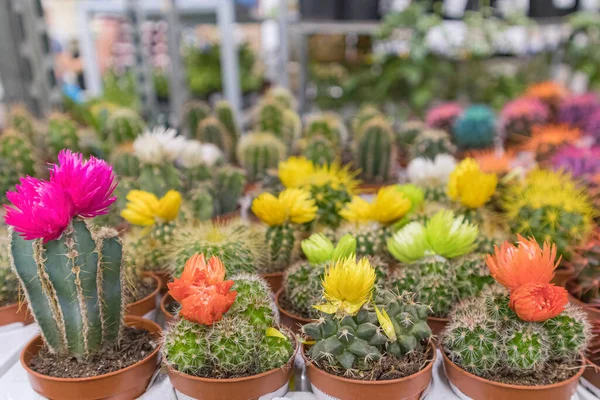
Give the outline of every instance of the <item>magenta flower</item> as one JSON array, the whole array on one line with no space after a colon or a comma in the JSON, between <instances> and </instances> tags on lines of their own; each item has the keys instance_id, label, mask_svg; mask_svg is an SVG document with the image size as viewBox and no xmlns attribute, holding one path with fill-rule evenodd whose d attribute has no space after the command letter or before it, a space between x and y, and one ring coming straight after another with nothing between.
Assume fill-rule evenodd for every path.
<instances>
[{"instance_id":1,"label":"magenta flower","mask_svg":"<svg viewBox=\"0 0 600 400\"><path fill-rule=\"evenodd\" d=\"M104 161L91 156L88 161L84 161L81 153L74 153L67 149L63 149L58 156L58 164L53 165L50 171L50 181L60 186L69 195L74 206L74 214L84 218L90 218L107 213L111 204L115 202L116 197L112 195L117 185L112 167Z\"/></svg>"},{"instance_id":2,"label":"magenta flower","mask_svg":"<svg viewBox=\"0 0 600 400\"><path fill-rule=\"evenodd\" d=\"M600 173L600 146L594 146L590 148L580 148L572 145L570 146L564 146L555 153L551 159L553 168L556 170L565 170L569 172L575 177L589 177Z\"/></svg>"},{"instance_id":3,"label":"magenta flower","mask_svg":"<svg viewBox=\"0 0 600 400\"><path fill-rule=\"evenodd\" d=\"M58 184L29 177L21 178L21 184L16 186L16 191L7 192L7 198L14 206L6 206L5 222L10 225L26 240L31 240L43 238L44 243L59 238L70 222L73 215L74 208L70 197Z\"/></svg>"},{"instance_id":4,"label":"magenta flower","mask_svg":"<svg viewBox=\"0 0 600 400\"><path fill-rule=\"evenodd\" d=\"M600 99L593 93L584 93L586 94L573 95L566 98L560 103L559 110L559 122L568 124L574 127L585 129L591 115L600 110Z\"/></svg>"},{"instance_id":5,"label":"magenta flower","mask_svg":"<svg viewBox=\"0 0 600 400\"><path fill-rule=\"evenodd\" d=\"M426 116L426 123L429 127L439 129L445 130L450 133L455 121L463 113L463 109L458 103L452 102L447 102L429 109Z\"/></svg>"}]
</instances>

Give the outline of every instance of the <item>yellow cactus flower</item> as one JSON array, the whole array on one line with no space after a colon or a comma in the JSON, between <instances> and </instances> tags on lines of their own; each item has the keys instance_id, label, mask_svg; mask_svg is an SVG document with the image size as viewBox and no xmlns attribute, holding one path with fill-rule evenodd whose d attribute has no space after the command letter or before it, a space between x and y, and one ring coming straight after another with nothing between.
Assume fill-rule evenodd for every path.
<instances>
[{"instance_id":1,"label":"yellow cactus flower","mask_svg":"<svg viewBox=\"0 0 600 400\"><path fill-rule=\"evenodd\" d=\"M281 183L287 188L296 188L304 186L307 184L307 178L314 174L314 164L304 157L289 157L288 159L279 163L278 168L278 173Z\"/></svg>"},{"instance_id":2,"label":"yellow cactus flower","mask_svg":"<svg viewBox=\"0 0 600 400\"><path fill-rule=\"evenodd\" d=\"M381 311L375 306L375 310L378 321L385 335L389 338L391 342L395 342L397 339L396 333L393 326L391 319L387 313L385 309L382 308Z\"/></svg>"},{"instance_id":3,"label":"yellow cactus flower","mask_svg":"<svg viewBox=\"0 0 600 400\"><path fill-rule=\"evenodd\" d=\"M311 198L311 194L307 190L301 189L285 189L280 193L279 198L286 210L290 221L297 224L301 224L309 222L315 219L317 214L318 208L314 199Z\"/></svg>"},{"instance_id":4,"label":"yellow cactus flower","mask_svg":"<svg viewBox=\"0 0 600 400\"><path fill-rule=\"evenodd\" d=\"M270 337L275 337L283 339L287 341L289 341L289 339L282 333L277 329L272 327L270 327L266 329L265 336Z\"/></svg>"},{"instance_id":5,"label":"yellow cactus flower","mask_svg":"<svg viewBox=\"0 0 600 400\"><path fill-rule=\"evenodd\" d=\"M371 219L385 225L392 223L399 220L407 214L411 208L412 204L409 198L403 193L397 190L396 186L387 186L379 190L375 199L371 205Z\"/></svg>"},{"instance_id":6,"label":"yellow cactus flower","mask_svg":"<svg viewBox=\"0 0 600 400\"><path fill-rule=\"evenodd\" d=\"M328 314L355 315L361 308L364 304L370 300L376 279L375 271L366 258L356 261L356 257L350 255L350 257L331 262L330 266L326 271L322 283L324 292L323 295L328 303L312 306L316 309Z\"/></svg>"},{"instance_id":7,"label":"yellow cactus flower","mask_svg":"<svg viewBox=\"0 0 600 400\"><path fill-rule=\"evenodd\" d=\"M359 183L355 178L358 172L351 172L349 165L343 166L337 161L327 165L315 165L310 161L304 157L291 157L286 160L279 163L278 170L279 179L286 188L304 188L312 186L322 186L329 185L336 189L343 186L349 193L355 192Z\"/></svg>"},{"instance_id":8,"label":"yellow cactus flower","mask_svg":"<svg viewBox=\"0 0 600 400\"><path fill-rule=\"evenodd\" d=\"M172 190L167 193L164 197L159 200L154 194L140 190L131 190L126 197L128 201L126 208L121 211L121 216L130 223L134 225L145 226L150 226L157 222L168 222L174 220L178 214L181 202L181 196L179 192Z\"/></svg>"},{"instance_id":9,"label":"yellow cactus flower","mask_svg":"<svg viewBox=\"0 0 600 400\"><path fill-rule=\"evenodd\" d=\"M351 202L346 203L344 207L339 213L344 219L351 222L362 223L368 222L372 220L372 211L371 204L359 196L353 196Z\"/></svg>"},{"instance_id":10,"label":"yellow cactus flower","mask_svg":"<svg viewBox=\"0 0 600 400\"><path fill-rule=\"evenodd\" d=\"M471 208L477 208L482 206L490 200L495 191L497 183L497 177L494 173L486 174L481 171L476 161L472 158L466 158L460 163L450 175L450 179L448 185L448 194L451 198L460 202L463 206Z\"/></svg>"},{"instance_id":11,"label":"yellow cactus flower","mask_svg":"<svg viewBox=\"0 0 600 400\"><path fill-rule=\"evenodd\" d=\"M269 193L262 193L252 202L252 211L260 220L270 226L282 225L287 219L285 205L276 197Z\"/></svg>"}]
</instances>

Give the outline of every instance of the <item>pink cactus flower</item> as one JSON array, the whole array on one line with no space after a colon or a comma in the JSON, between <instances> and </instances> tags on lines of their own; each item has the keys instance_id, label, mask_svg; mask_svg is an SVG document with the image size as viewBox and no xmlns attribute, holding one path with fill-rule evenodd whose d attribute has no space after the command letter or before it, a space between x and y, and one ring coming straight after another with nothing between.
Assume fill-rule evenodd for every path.
<instances>
[{"instance_id":1,"label":"pink cactus flower","mask_svg":"<svg viewBox=\"0 0 600 400\"><path fill-rule=\"evenodd\" d=\"M463 112L463 108L458 103L452 102L443 103L428 110L426 117L426 123L429 127L449 131L450 132L455 121Z\"/></svg>"},{"instance_id":2,"label":"pink cactus flower","mask_svg":"<svg viewBox=\"0 0 600 400\"><path fill-rule=\"evenodd\" d=\"M64 149L58 154L58 164L54 164L50 170L50 181L60 186L70 197L74 207L74 214L84 218L90 218L107 213L111 204L116 201L116 197L112 196L117 184L115 178L112 167L104 161L91 156L88 161L84 161L81 153L74 153L70 150Z\"/></svg>"},{"instance_id":3,"label":"pink cactus flower","mask_svg":"<svg viewBox=\"0 0 600 400\"><path fill-rule=\"evenodd\" d=\"M40 180L30 177L21 178L21 184L16 186L16 191L7 191L7 197L13 206L6 206L5 222L10 225L26 240L43 239L44 243L59 238L70 222L73 215L74 207L70 197L57 183Z\"/></svg>"}]
</instances>

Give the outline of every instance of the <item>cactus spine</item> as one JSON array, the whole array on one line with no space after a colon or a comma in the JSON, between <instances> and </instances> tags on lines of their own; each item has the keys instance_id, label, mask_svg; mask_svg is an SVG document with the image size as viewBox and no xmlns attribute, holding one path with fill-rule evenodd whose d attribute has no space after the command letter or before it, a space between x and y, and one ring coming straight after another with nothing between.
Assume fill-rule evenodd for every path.
<instances>
[{"instance_id":1,"label":"cactus spine","mask_svg":"<svg viewBox=\"0 0 600 400\"><path fill-rule=\"evenodd\" d=\"M119 336L122 328L123 306L122 286L123 282L122 253L121 244L116 231L106 228L93 231L87 223L75 218L59 239L43 243L40 239L29 241L23 239L10 230L10 256L11 266L18 276L27 297L31 311L39 325L44 340L52 352L59 354L69 354L81 359L98 351L104 343L116 340Z\"/></svg>"},{"instance_id":2,"label":"cactus spine","mask_svg":"<svg viewBox=\"0 0 600 400\"><path fill-rule=\"evenodd\" d=\"M265 177L268 169L276 168L280 161L284 160L286 156L286 147L284 143L272 134L261 132L245 134L239 142L237 150L237 157L242 167L246 170L247 178L249 182L255 182Z\"/></svg>"},{"instance_id":3,"label":"cactus spine","mask_svg":"<svg viewBox=\"0 0 600 400\"><path fill-rule=\"evenodd\" d=\"M390 180L394 163L396 158L394 142L394 135L391 127L385 119L381 118L376 118L364 124L357 137L354 150L354 159L357 167L361 169L363 177L369 181L382 182Z\"/></svg>"}]
</instances>

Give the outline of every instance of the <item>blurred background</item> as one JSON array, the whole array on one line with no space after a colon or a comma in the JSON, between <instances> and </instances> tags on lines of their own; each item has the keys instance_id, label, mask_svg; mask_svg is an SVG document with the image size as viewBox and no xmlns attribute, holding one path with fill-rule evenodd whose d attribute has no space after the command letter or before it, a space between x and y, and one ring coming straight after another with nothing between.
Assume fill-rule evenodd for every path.
<instances>
[{"instance_id":1,"label":"blurred background","mask_svg":"<svg viewBox=\"0 0 600 400\"><path fill-rule=\"evenodd\" d=\"M297 96L300 115L317 110L334 110L344 115L352 115L361 103L374 103L402 119L422 115L429 107L445 100L485 103L498 110L533 83L554 79L576 93L597 89L600 83L600 0L168 0L1 0L0 19L0 100L5 111L11 103L23 104L39 117L57 109L77 115L78 107L104 101L137 110L148 122L179 126L182 107L190 98L208 101L227 99L243 122L256 99L270 86L286 86Z\"/></svg>"}]
</instances>

